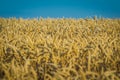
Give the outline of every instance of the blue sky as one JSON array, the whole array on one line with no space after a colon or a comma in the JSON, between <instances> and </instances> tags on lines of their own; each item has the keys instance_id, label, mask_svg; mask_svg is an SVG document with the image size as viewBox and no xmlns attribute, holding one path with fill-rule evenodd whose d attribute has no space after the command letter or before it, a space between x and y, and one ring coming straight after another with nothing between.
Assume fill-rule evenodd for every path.
<instances>
[{"instance_id":1,"label":"blue sky","mask_svg":"<svg viewBox=\"0 0 120 80\"><path fill-rule=\"evenodd\" d=\"M42 17L46 18L48 17L55 18L59 18L63 17L68 18L82 18L91 17L95 16L95 15L99 17L99 16L109 18L120 18L120 0L0 0L0 17L7 17L5 18L11 17L15 17L19 18L20 17L27 18L31 18Z\"/></svg>"}]
</instances>

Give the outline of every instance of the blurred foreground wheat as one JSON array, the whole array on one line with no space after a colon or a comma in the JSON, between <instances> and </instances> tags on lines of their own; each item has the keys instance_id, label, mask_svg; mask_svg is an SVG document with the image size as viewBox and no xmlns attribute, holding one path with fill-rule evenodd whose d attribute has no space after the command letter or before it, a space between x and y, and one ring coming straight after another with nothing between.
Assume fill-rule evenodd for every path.
<instances>
[{"instance_id":1,"label":"blurred foreground wheat","mask_svg":"<svg viewBox=\"0 0 120 80\"><path fill-rule=\"evenodd\" d=\"M20 18L20 19L11 18L7 19L3 18L0 18L0 80L120 80L120 20L118 19L63 19L65 18L59 19L49 19L51 18L46 19L40 18L42 19L24 19Z\"/></svg>"}]
</instances>

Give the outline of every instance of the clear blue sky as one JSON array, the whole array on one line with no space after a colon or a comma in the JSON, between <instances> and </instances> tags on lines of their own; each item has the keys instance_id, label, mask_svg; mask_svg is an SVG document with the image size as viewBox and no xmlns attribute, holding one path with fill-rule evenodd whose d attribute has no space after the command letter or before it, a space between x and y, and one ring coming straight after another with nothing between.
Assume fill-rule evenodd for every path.
<instances>
[{"instance_id":1,"label":"clear blue sky","mask_svg":"<svg viewBox=\"0 0 120 80\"><path fill-rule=\"evenodd\" d=\"M59 17L59 18L63 17L68 18L72 17L73 18L80 18L93 17L94 15L99 16L105 17L108 18L120 18L120 0L0 0L0 17L15 17L20 18L18 17L28 18L43 17L47 18L48 17L55 18Z\"/></svg>"}]
</instances>

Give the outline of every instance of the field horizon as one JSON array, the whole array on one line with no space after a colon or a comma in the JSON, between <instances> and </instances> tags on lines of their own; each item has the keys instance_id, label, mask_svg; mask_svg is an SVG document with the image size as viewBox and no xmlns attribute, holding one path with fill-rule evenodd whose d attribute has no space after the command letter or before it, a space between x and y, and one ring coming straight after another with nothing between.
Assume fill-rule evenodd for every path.
<instances>
[{"instance_id":1,"label":"field horizon","mask_svg":"<svg viewBox=\"0 0 120 80\"><path fill-rule=\"evenodd\" d=\"M119 18L113 17L107 17L99 16L93 15L95 16L91 16L81 17L63 17L65 16L61 17L48 17L50 16L46 17L41 16L37 17L18 17L14 16L8 17L4 17L0 16L0 18L9 19L14 19L12 18L17 19L26 19L24 20L29 19L39 19L37 20L42 19L96 19L94 18L99 19L118 19L119 21L120 18L118 17Z\"/></svg>"}]
</instances>

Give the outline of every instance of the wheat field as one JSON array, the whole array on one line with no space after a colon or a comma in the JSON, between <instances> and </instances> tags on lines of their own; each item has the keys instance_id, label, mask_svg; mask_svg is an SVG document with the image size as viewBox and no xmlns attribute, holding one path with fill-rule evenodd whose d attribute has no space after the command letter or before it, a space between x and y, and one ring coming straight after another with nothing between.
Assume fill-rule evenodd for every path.
<instances>
[{"instance_id":1,"label":"wheat field","mask_svg":"<svg viewBox=\"0 0 120 80\"><path fill-rule=\"evenodd\" d=\"M98 19L97 18L91 19L78 19L68 18L70 19L64 18L56 19L50 18L30 19L26 19L18 18L20 19L12 18L0 18L0 80L120 80L120 19L106 19L102 18Z\"/></svg>"}]
</instances>

